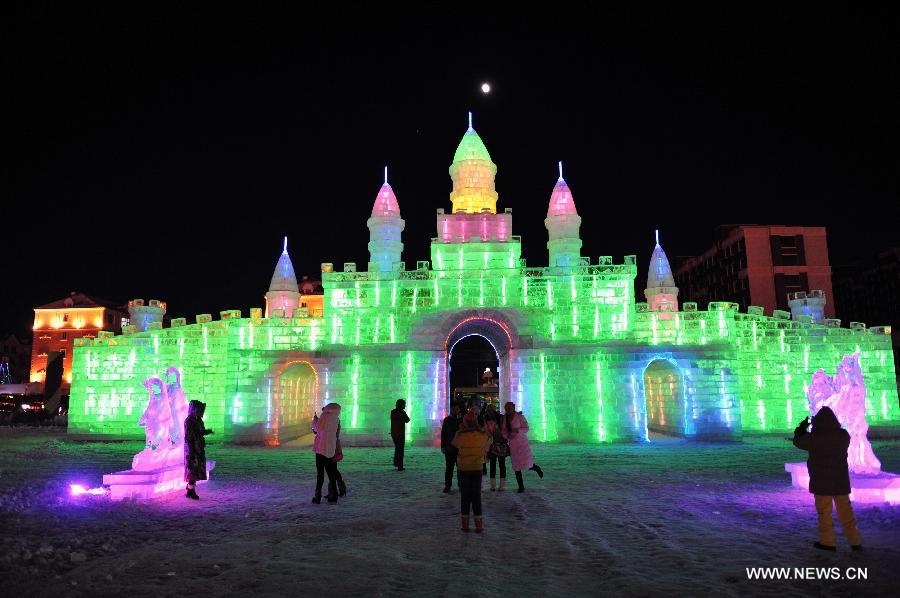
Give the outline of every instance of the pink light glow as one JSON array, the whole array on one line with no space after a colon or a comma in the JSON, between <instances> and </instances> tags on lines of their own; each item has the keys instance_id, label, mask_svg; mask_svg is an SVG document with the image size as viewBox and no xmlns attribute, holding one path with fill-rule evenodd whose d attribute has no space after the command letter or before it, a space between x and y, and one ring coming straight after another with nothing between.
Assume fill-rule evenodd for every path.
<instances>
[{"instance_id":1,"label":"pink light glow","mask_svg":"<svg viewBox=\"0 0 900 598\"><path fill-rule=\"evenodd\" d=\"M371 215L373 217L400 217L400 208L396 197L390 185L386 181L379 191L375 201Z\"/></svg>"},{"instance_id":2,"label":"pink light glow","mask_svg":"<svg viewBox=\"0 0 900 598\"><path fill-rule=\"evenodd\" d=\"M102 495L108 492L103 488L94 488L86 489L83 485L79 484L70 484L70 493L74 496L78 496L86 494L95 495Z\"/></svg>"}]
</instances>

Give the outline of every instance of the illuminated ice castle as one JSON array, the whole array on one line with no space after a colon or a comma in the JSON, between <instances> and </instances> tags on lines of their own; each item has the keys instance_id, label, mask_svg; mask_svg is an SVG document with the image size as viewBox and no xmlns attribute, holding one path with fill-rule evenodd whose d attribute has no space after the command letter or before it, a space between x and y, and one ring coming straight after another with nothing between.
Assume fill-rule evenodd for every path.
<instances>
[{"instance_id":1,"label":"illuminated ice castle","mask_svg":"<svg viewBox=\"0 0 900 598\"><path fill-rule=\"evenodd\" d=\"M192 326L175 318L168 329L152 322L146 330L126 329L123 335L80 339L76 348L68 433L79 436L143 437L135 423L147 398L141 381L177 366L188 398L207 401L206 422L227 440L278 443L308 432L312 415L329 401L343 404L343 435L348 443L382 443L388 436L388 412L399 397L408 401L410 440L434 440L448 405L448 359L455 344L466 336L479 335L490 341L498 356L501 401L513 400L528 415L534 440L596 442L646 439L652 429L692 438L737 438L747 432L790 431L808 410L805 388L815 370L832 365L858 349L868 389L867 408L871 425L897 425L900 415L889 328L840 327L837 320L822 320L819 294L792 298L798 310L764 315L759 307L740 314L735 303L719 302L700 312L691 302L681 305L666 255L658 241L651 257L645 303L636 301L634 285L637 269L634 255L615 265L610 257L582 257L581 219L562 171L550 195L545 223L548 233L549 267L525 267L510 208L497 212L496 165L470 122L450 165L452 211L437 211L437 235L431 242L431 260L408 269L402 259L404 222L395 193L385 178L367 222L370 236L368 265L364 270L346 262L341 273L323 263L324 312L300 306L296 277L285 245L266 297L266 310L252 309L249 319L236 310L223 311L218 321L203 313Z\"/></svg>"}]
</instances>

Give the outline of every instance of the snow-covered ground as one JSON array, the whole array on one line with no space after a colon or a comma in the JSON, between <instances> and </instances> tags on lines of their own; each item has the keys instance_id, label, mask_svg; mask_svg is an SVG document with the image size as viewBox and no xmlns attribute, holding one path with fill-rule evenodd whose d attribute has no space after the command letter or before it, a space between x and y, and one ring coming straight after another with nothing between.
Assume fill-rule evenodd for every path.
<instances>
[{"instance_id":1,"label":"snow-covered ground","mask_svg":"<svg viewBox=\"0 0 900 598\"><path fill-rule=\"evenodd\" d=\"M579 596L584 595L676 596L803 595L845 596L889 595L900 581L900 507L856 507L867 551L853 554L842 541L835 555L811 549L817 526L811 495L792 489L782 463L804 457L783 438L750 438L739 444L714 444L664 440L646 444L534 446L536 458L547 474L543 480L526 471L526 494L506 493L484 493L485 534L459 532L459 494L442 494L443 459L437 449L408 447L406 472L394 471L389 448L347 448L341 468L350 493L337 504L311 505L314 471L312 454L307 448L210 446L207 455L218 462L212 482L200 487L201 502L189 501L179 494L148 503L111 503L103 497L68 497L69 482L99 485L102 473L126 469L141 443L73 443L58 431L0 430L0 587L4 596L327 595ZM746 567L867 567L867 581L748 581ZM873 444L886 470L900 471L900 440L884 440Z\"/></svg>"}]
</instances>

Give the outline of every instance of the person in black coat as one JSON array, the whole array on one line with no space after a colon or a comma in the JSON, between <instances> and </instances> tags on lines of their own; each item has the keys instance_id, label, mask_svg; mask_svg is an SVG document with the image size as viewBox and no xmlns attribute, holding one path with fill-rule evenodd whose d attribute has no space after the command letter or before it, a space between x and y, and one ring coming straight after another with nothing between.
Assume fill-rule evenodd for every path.
<instances>
[{"instance_id":1,"label":"person in black coat","mask_svg":"<svg viewBox=\"0 0 900 598\"><path fill-rule=\"evenodd\" d=\"M390 414L391 428L391 436L395 447L393 460L393 464L399 472L404 470L405 435L406 429L406 424L411 421L405 410L406 404L405 400L400 399L396 401L396 408L392 410Z\"/></svg>"},{"instance_id":2,"label":"person in black coat","mask_svg":"<svg viewBox=\"0 0 900 598\"><path fill-rule=\"evenodd\" d=\"M451 444L459 428L460 422L460 409L458 405L453 405L450 414L442 421L441 436L441 450L445 457L445 480L444 493L449 493L451 489L453 472L459 450Z\"/></svg>"},{"instance_id":3,"label":"person in black coat","mask_svg":"<svg viewBox=\"0 0 900 598\"><path fill-rule=\"evenodd\" d=\"M829 407L822 407L812 419L812 432L809 432L809 418L804 419L794 431L793 443L796 447L809 452L807 463L810 479L809 490L815 497L815 504L818 517L819 540L813 546L823 550L836 551L836 543L832 513L832 503L836 508L841 526L853 550L862 550L862 540L849 497L851 489L847 458L847 453L850 442L850 434L841 427L837 418Z\"/></svg>"},{"instance_id":4,"label":"person in black coat","mask_svg":"<svg viewBox=\"0 0 900 598\"><path fill-rule=\"evenodd\" d=\"M185 460L184 479L187 484L186 489L186 497L196 500L200 499L196 492L196 481L207 479L207 473L205 451L205 436L213 433L213 429L206 429L203 422L206 404L197 400L190 400L187 417L184 422L184 456Z\"/></svg>"}]
</instances>

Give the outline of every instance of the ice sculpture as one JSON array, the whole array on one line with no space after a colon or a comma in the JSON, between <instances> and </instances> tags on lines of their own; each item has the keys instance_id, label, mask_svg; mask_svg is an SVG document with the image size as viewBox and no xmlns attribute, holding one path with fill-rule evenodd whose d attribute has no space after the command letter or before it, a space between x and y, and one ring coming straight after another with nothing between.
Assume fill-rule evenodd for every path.
<instances>
[{"instance_id":1,"label":"ice sculpture","mask_svg":"<svg viewBox=\"0 0 900 598\"><path fill-rule=\"evenodd\" d=\"M866 417L866 387L860 364L860 352L843 356L834 376L829 376L820 368L813 376L807 391L810 415L815 416L823 406L831 408L841 425L850 435L851 441L848 450L848 463L852 491L850 496L855 502L874 503L885 502L893 504L900 503L900 476L882 471L880 462L875 455L867 437L868 425ZM793 486L809 489L809 477L807 463L785 463L785 470L791 473Z\"/></svg>"},{"instance_id":2,"label":"ice sculpture","mask_svg":"<svg viewBox=\"0 0 900 598\"><path fill-rule=\"evenodd\" d=\"M134 456L131 470L104 475L103 484L110 487L110 499L117 500L128 498L150 498L178 490L183 484L184 452L183 426L188 410L188 403L181 384L181 373L176 367L169 367L163 380L154 376L142 382L149 392L148 403L138 423L145 431L145 448ZM207 477L215 465L214 461L207 460Z\"/></svg>"},{"instance_id":3,"label":"ice sculpture","mask_svg":"<svg viewBox=\"0 0 900 598\"><path fill-rule=\"evenodd\" d=\"M178 368L170 367L166 373L166 377L174 376L174 383L168 384L158 377L148 378L143 384L149 391L150 395L147 406L137 425L145 428L146 444L144 449L133 457L132 469L138 471L147 471L174 464L183 464L183 429L184 421L187 416L188 404L181 386L181 376Z\"/></svg>"},{"instance_id":4,"label":"ice sculpture","mask_svg":"<svg viewBox=\"0 0 900 598\"><path fill-rule=\"evenodd\" d=\"M850 434L851 440L848 452L848 465L851 473L866 474L878 474L881 470L881 464L875 455L867 438L868 425L866 417L866 389L859 362L860 354L857 352L851 355L845 355L837 369L834 377L828 376L823 369L819 369L813 376L807 392L811 416L815 416L822 407L829 406L837 417L840 423Z\"/></svg>"}]
</instances>

